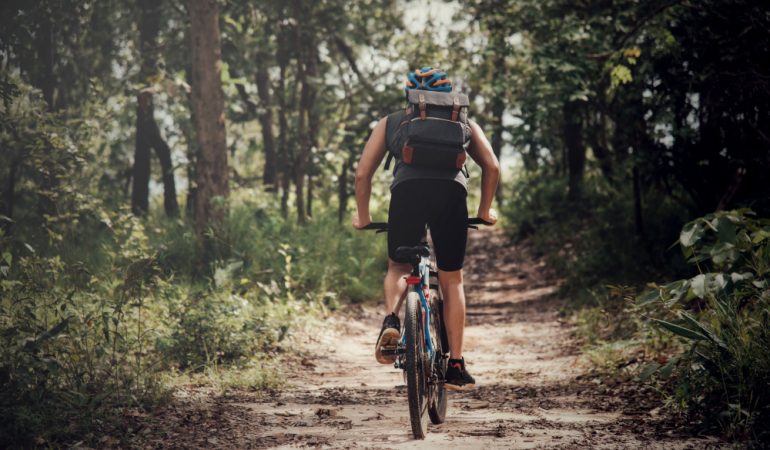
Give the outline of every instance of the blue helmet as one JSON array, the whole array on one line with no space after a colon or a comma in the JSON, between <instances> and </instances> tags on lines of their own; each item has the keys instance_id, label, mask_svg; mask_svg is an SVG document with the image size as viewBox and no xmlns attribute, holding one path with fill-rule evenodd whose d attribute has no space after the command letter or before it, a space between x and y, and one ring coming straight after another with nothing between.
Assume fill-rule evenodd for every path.
<instances>
[{"instance_id":1,"label":"blue helmet","mask_svg":"<svg viewBox=\"0 0 770 450\"><path fill-rule=\"evenodd\" d=\"M418 89L423 90L443 92L452 92L452 87L451 80L447 78L447 74L439 69L430 67L423 67L407 74L407 78L405 90Z\"/></svg>"}]
</instances>

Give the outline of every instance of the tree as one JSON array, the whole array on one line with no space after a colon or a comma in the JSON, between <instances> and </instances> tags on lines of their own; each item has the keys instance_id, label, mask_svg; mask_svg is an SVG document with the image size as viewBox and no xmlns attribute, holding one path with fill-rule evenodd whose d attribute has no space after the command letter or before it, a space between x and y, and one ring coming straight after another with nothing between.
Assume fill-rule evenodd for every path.
<instances>
[{"instance_id":1,"label":"tree","mask_svg":"<svg viewBox=\"0 0 770 450\"><path fill-rule=\"evenodd\" d=\"M191 27L191 70L192 92L191 99L199 151L196 158L195 177L196 194L193 215L197 235L202 238L207 227L223 219L225 208L223 202L229 194L224 109L224 96L221 85L221 54L218 5L216 0L190 0L188 4Z\"/></svg>"},{"instance_id":2,"label":"tree","mask_svg":"<svg viewBox=\"0 0 770 450\"><path fill-rule=\"evenodd\" d=\"M152 88L143 88L137 95L136 134L134 160L132 175L133 184L131 201L134 214L145 214L148 210L148 185L150 177L150 148L154 149L160 162L164 187L164 210L169 217L179 214L170 148L162 137L154 117L153 92ZM141 65L139 75L141 84L153 85L159 76L158 71L159 54L157 40L161 22L162 4L161 0L139 0L139 11L140 53Z\"/></svg>"}]
</instances>

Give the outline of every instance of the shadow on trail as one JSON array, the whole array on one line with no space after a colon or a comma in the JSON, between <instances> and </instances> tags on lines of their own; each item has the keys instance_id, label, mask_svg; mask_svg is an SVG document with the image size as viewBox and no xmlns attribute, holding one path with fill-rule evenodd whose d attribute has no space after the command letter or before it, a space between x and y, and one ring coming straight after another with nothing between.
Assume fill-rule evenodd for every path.
<instances>
[{"instance_id":1,"label":"shadow on trail","mask_svg":"<svg viewBox=\"0 0 770 450\"><path fill-rule=\"evenodd\" d=\"M499 231L482 231L471 234L466 270L468 301L464 351L469 369L479 382L475 391L451 393L446 423L431 426L424 442L411 439L405 386L401 371L375 363L372 350L382 315L380 307L348 305L343 311L328 318L325 330L310 330L303 343L307 353L289 363L286 387L279 391L252 392L241 390L222 395L208 388L191 386L180 390L171 404L149 417L137 418L132 422L138 437L132 446L159 448L294 448L298 447L447 449L452 448L659 448L664 449L718 447L717 442L684 434L681 427L667 422L657 413L660 400L653 391L626 380L607 382L586 372L579 362L581 348L574 338L574 328L558 316L565 301L558 296L559 279L522 247L507 242ZM492 265L488 255L496 255Z\"/></svg>"}]
</instances>

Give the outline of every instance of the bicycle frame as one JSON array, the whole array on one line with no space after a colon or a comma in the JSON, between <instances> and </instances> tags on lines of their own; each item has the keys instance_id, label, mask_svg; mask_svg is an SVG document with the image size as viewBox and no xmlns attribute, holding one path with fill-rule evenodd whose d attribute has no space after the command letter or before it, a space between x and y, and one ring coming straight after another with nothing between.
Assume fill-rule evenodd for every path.
<instances>
[{"instance_id":1,"label":"bicycle frame","mask_svg":"<svg viewBox=\"0 0 770 450\"><path fill-rule=\"evenodd\" d=\"M407 284L393 311L397 314L406 299L407 305L401 337L396 348L391 347L392 342L387 349L383 347L378 348L382 355L395 356L395 367L403 370L406 385L410 420L414 438L424 439L427 432L427 415L434 424L444 423L447 409L447 396L444 384L449 354L445 323L442 312L440 284L431 284L431 276L439 276L431 269L430 250L427 243L427 226L420 246L408 247L399 247L396 251L397 258L408 260L412 268L411 274L405 277ZM387 231L387 223L370 223L362 228L376 231L378 233ZM487 223L478 218L468 218L468 228ZM436 299L433 298L432 288L436 289ZM432 311L431 304L439 310ZM422 335L418 328L422 325ZM419 343L420 337L425 342ZM417 294L416 299L412 292Z\"/></svg>"}]
</instances>

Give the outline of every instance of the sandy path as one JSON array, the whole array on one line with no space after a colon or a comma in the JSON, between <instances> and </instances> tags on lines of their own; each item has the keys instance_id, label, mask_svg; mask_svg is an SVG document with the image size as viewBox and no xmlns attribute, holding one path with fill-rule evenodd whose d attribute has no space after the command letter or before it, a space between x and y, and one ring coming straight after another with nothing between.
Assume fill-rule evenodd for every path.
<instances>
[{"instance_id":1,"label":"sandy path","mask_svg":"<svg viewBox=\"0 0 770 450\"><path fill-rule=\"evenodd\" d=\"M402 371L375 363L372 346L382 320L379 308L350 308L330 319L332 326L306 340L307 356L289 376L287 389L269 394L245 392L219 396L193 389L186 398L178 398L164 432L148 432L141 445L159 448L295 448L299 447L436 449L463 448L720 448L714 439L696 438L674 428L656 415L657 402L649 391L625 385L607 386L585 375L578 364L579 350L572 338L572 329L558 317L561 301L555 297L556 283L546 273L543 264L524 256L525 252L507 243L499 232L474 231L469 246L466 283L469 290L466 338L466 361L479 386L473 392L451 393L447 421L440 426L429 425L429 434L424 441L412 440ZM496 263L484 262L483 255L496 254Z\"/></svg>"}]
</instances>

